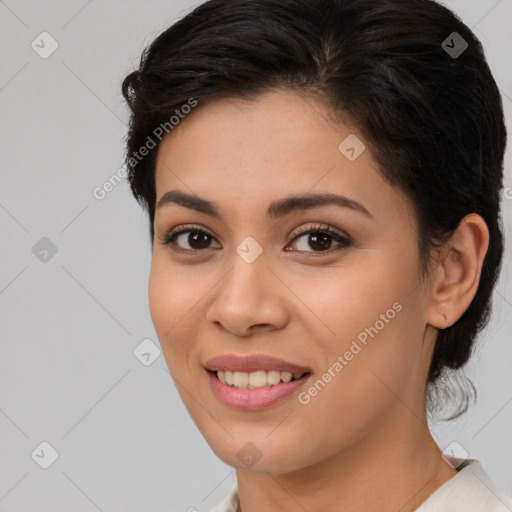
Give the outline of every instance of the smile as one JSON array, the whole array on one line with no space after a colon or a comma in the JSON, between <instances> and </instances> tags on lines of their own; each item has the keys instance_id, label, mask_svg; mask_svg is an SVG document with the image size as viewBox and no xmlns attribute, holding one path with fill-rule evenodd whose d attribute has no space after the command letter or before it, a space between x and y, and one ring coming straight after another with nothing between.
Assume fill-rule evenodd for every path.
<instances>
[{"instance_id":1,"label":"smile","mask_svg":"<svg viewBox=\"0 0 512 512\"><path fill-rule=\"evenodd\" d=\"M268 371L258 371L249 373L224 371L207 371L211 390L220 403L232 409L247 411L265 409L282 402L298 393L312 374L308 372L303 374L296 374L294 380L294 375L289 372ZM226 372L229 378L233 380L233 384L227 384L226 379ZM234 383L240 383L238 388ZM256 386L249 383L254 382ZM273 384L278 378L278 382ZM284 380L281 379L284 374Z\"/></svg>"},{"instance_id":2,"label":"smile","mask_svg":"<svg viewBox=\"0 0 512 512\"><path fill-rule=\"evenodd\" d=\"M223 383L233 387L247 389L255 389L267 387L281 383L286 383L300 379L305 374L300 372L294 373L275 370L266 371L262 370L248 373L244 372L224 370L218 370L216 373L217 378Z\"/></svg>"},{"instance_id":3,"label":"smile","mask_svg":"<svg viewBox=\"0 0 512 512\"><path fill-rule=\"evenodd\" d=\"M310 368L265 354L240 355L236 354L222 354L209 360L204 364L209 380L211 389L216 398L223 404L231 408L242 410L255 410L269 407L288 398L302 387L312 374Z\"/></svg>"}]
</instances>

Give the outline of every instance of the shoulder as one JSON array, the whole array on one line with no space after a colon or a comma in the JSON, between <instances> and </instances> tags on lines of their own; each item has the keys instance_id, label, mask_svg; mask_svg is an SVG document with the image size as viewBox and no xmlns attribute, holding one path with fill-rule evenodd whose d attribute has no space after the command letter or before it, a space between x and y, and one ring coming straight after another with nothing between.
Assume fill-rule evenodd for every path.
<instances>
[{"instance_id":1,"label":"shoulder","mask_svg":"<svg viewBox=\"0 0 512 512\"><path fill-rule=\"evenodd\" d=\"M512 499L499 490L490 479L479 461L475 459L469 459L457 465L459 469L458 474L437 489L415 512L512 512ZM238 512L239 499L237 485L235 485L224 498L211 512Z\"/></svg>"},{"instance_id":2,"label":"shoulder","mask_svg":"<svg viewBox=\"0 0 512 512\"><path fill-rule=\"evenodd\" d=\"M499 490L490 479L479 461L475 459L469 459L462 462L458 459L460 465L455 466L459 470L457 474L438 489L415 511L418 512L512 512L512 499Z\"/></svg>"}]
</instances>

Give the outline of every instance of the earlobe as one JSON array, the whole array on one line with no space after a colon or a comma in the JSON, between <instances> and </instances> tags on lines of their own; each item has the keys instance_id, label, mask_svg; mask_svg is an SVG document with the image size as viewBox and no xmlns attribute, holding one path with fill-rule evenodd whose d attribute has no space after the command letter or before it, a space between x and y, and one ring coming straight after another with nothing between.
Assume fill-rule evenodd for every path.
<instances>
[{"instance_id":1,"label":"earlobe","mask_svg":"<svg viewBox=\"0 0 512 512\"><path fill-rule=\"evenodd\" d=\"M489 232L486 224L482 217L473 213L462 218L457 229L449 240L445 242L441 248L437 265L431 277L431 307L429 312L428 323L436 328L443 329L451 326L459 319L469 306L475 295L478 288L483 262L489 245Z\"/></svg>"}]
</instances>

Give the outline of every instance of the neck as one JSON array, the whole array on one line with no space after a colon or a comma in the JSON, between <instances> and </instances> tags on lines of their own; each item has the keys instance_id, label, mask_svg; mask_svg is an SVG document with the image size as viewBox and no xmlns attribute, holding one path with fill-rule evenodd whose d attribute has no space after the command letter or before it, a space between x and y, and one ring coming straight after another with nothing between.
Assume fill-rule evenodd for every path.
<instances>
[{"instance_id":1,"label":"neck","mask_svg":"<svg viewBox=\"0 0 512 512\"><path fill-rule=\"evenodd\" d=\"M413 512L437 489L458 473L442 459L440 450L430 434L425 417L420 417L401 404L400 418L382 422L378 429L347 448L314 465L284 474L259 473L238 469L237 475L241 512L257 512L263 510L270 512L284 512L302 510L310 512L330 511L355 512L387 512L394 509L403 512Z\"/></svg>"}]
</instances>

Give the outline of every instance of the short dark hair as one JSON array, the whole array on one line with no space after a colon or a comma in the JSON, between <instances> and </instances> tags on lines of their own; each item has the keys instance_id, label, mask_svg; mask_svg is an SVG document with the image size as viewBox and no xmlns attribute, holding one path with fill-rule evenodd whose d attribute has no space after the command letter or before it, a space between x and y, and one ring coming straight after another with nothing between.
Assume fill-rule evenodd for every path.
<instances>
[{"instance_id":1,"label":"short dark hair","mask_svg":"<svg viewBox=\"0 0 512 512\"><path fill-rule=\"evenodd\" d=\"M467 26L451 10L431 0L231 0L209 0L196 8L157 37L143 52L139 69L126 76L122 85L123 94L131 110L126 157L130 185L135 198L148 210L152 242L154 235L156 149L139 162L132 157L143 146L157 127L168 123L173 113L192 98L201 103L227 97L254 99L260 94L276 89L288 89L309 95L323 102L337 119L347 121L362 134L384 177L408 196L414 206L419 229L418 241L424 269L432 248L451 236L464 216L473 212L482 216L490 231L490 245L484 261L476 296L460 319L451 326L439 331L428 376L428 384L436 382L445 370L461 368L469 359L476 335L488 321L492 289L499 273L503 249L500 209L506 131L500 94L485 58L481 43ZM467 405L451 418L467 410Z\"/></svg>"}]
</instances>

